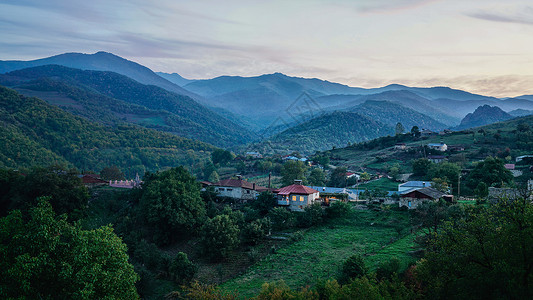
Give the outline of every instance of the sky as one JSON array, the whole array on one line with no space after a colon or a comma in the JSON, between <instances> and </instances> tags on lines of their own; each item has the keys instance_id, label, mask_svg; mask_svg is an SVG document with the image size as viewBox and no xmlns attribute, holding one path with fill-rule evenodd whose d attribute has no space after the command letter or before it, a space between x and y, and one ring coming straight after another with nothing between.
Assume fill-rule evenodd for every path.
<instances>
[{"instance_id":1,"label":"sky","mask_svg":"<svg viewBox=\"0 0 533 300\"><path fill-rule=\"evenodd\" d=\"M177 73L187 78L202 79L226 75L251 76L279 72L292 76L317 78L359 87L378 87L393 83L415 86L448 86L490 96L507 97L533 93L533 3L529 0L303 0L266 1L252 0L82 0L0 0L0 60L29 60L70 52L93 53L100 51L110 52L148 67L154 71Z\"/></svg>"}]
</instances>

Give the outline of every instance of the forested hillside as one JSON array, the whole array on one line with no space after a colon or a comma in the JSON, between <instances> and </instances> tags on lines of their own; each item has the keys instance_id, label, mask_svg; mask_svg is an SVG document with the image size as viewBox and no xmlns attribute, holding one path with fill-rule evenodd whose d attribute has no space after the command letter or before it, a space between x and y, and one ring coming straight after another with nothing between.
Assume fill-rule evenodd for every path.
<instances>
[{"instance_id":1,"label":"forested hillside","mask_svg":"<svg viewBox=\"0 0 533 300\"><path fill-rule=\"evenodd\" d=\"M100 171L105 166L117 165L131 177L137 172L141 174L148 170L154 171L182 164L190 166L197 163L215 148L213 146L197 141L130 125L121 125L114 127L99 125L74 116L39 99L20 95L15 91L4 87L0 87L0 163L1 167L15 168L30 167L38 165L45 166L55 163L66 164L84 170Z\"/></svg>"},{"instance_id":2,"label":"forested hillside","mask_svg":"<svg viewBox=\"0 0 533 300\"><path fill-rule=\"evenodd\" d=\"M385 135L394 134L393 128L360 114L351 112L332 112L334 113L325 114L307 121L284 131L261 143L253 146L255 148L265 152L279 151L286 152L296 151L309 154L319 151L330 149L334 147L341 147L349 144L373 139Z\"/></svg>"},{"instance_id":3,"label":"forested hillside","mask_svg":"<svg viewBox=\"0 0 533 300\"><path fill-rule=\"evenodd\" d=\"M126 122L139 124L147 127L170 132L186 137L196 139L219 146L229 147L251 141L254 137L249 131L206 108L186 96L176 94L155 86L141 84L125 76L113 72L91 71L85 71L54 65L48 65L11 72L0 76L0 84L20 89L34 91L33 95L47 99L52 104L69 107L70 111L93 120L108 121L118 118Z\"/></svg>"}]
</instances>

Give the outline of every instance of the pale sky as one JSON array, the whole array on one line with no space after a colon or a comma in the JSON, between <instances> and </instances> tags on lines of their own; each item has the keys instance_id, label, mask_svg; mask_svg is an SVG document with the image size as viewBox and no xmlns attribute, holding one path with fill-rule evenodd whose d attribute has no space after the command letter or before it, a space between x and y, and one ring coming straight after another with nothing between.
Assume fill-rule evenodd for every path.
<instances>
[{"instance_id":1,"label":"pale sky","mask_svg":"<svg viewBox=\"0 0 533 300\"><path fill-rule=\"evenodd\" d=\"M0 60L26 60L46 57L67 52L93 53L99 51L107 51L142 64L154 70L171 73L175 72L187 78L200 79L226 75L253 76L268 73L281 72L291 76L314 77L359 87L377 87L393 83L415 86L448 86L486 95L503 97L533 93L533 2L529 0L342 0L335 1L317 0L297 1L220 0L216 1L187 0L0 0Z\"/></svg>"}]
</instances>

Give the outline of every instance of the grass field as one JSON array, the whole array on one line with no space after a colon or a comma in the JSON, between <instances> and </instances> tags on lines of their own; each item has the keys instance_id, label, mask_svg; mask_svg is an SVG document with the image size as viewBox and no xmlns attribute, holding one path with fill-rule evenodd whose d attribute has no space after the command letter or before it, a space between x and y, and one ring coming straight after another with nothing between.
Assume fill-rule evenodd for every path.
<instances>
[{"instance_id":1,"label":"grass field","mask_svg":"<svg viewBox=\"0 0 533 300\"><path fill-rule=\"evenodd\" d=\"M387 191L394 191L398 190L398 187L399 183L385 177L383 177L383 178L363 184L359 184L358 189L380 190Z\"/></svg>"},{"instance_id":2,"label":"grass field","mask_svg":"<svg viewBox=\"0 0 533 300\"><path fill-rule=\"evenodd\" d=\"M399 258L404 269L416 259L408 253L414 249L414 235L409 234L409 212L385 211L354 210L347 218L334 220L326 224L309 229L304 234L302 239L276 251L276 253L269 255L248 269L244 274L222 284L221 288L228 291L236 291L243 297L250 297L257 294L264 282L283 280L292 288L296 288L314 284L317 279L324 279L337 277L344 261L352 255L358 253L364 256L367 263L371 270L374 270L381 261L386 261L393 257Z\"/></svg>"}]
</instances>

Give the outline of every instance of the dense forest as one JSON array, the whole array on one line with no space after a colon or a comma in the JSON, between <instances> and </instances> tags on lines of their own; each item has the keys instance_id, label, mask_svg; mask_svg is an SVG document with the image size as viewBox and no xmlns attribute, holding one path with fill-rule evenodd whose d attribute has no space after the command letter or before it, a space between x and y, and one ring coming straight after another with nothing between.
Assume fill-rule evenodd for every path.
<instances>
[{"instance_id":1,"label":"dense forest","mask_svg":"<svg viewBox=\"0 0 533 300\"><path fill-rule=\"evenodd\" d=\"M214 147L204 143L132 125L124 124L113 127L99 125L74 116L39 99L20 95L16 91L0 86L0 122L1 120L0 166L14 168L45 166L54 163L77 167L81 170L89 170L98 171L107 166L117 165L131 178L137 173L142 174L146 171L163 169L180 164L192 166L205 159Z\"/></svg>"}]
</instances>

